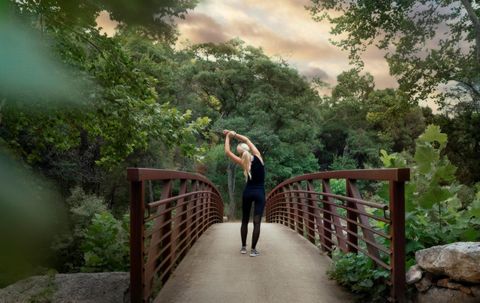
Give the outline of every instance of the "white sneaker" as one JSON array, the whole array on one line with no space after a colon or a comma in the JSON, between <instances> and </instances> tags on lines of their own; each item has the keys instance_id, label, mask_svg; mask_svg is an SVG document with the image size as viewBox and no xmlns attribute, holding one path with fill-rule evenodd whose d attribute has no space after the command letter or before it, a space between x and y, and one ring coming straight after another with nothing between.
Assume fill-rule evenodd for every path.
<instances>
[{"instance_id":1,"label":"white sneaker","mask_svg":"<svg viewBox=\"0 0 480 303\"><path fill-rule=\"evenodd\" d=\"M255 257L260 255L260 254L256 249L252 249L250 253L250 257Z\"/></svg>"},{"instance_id":2,"label":"white sneaker","mask_svg":"<svg viewBox=\"0 0 480 303\"><path fill-rule=\"evenodd\" d=\"M240 251L241 254L246 254L247 253L247 249L246 246L242 246L241 250Z\"/></svg>"}]
</instances>

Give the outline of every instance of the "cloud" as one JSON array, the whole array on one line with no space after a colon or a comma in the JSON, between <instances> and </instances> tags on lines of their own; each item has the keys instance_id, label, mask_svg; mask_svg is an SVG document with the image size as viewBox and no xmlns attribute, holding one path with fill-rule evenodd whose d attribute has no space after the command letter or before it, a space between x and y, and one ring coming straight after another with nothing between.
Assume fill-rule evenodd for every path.
<instances>
[{"instance_id":1,"label":"cloud","mask_svg":"<svg viewBox=\"0 0 480 303\"><path fill-rule=\"evenodd\" d=\"M308 68L302 69L299 68L300 73L306 77L307 79L311 80L315 78L319 78L320 80L325 81L329 79L327 72L326 72L322 69L318 67L313 66L309 66Z\"/></svg>"},{"instance_id":2,"label":"cloud","mask_svg":"<svg viewBox=\"0 0 480 303\"><path fill-rule=\"evenodd\" d=\"M330 39L338 40L340 37L330 35L331 26L327 21L315 22L305 6L310 4L310 0L279 0L275 1L259 0L211 0L202 2L183 20L178 20L180 36L180 42L188 39L193 43L216 42L223 42L236 37L244 40L247 44L262 48L268 55L281 57L298 69L300 73L310 79L317 73L322 79L330 84L335 85L337 75L346 70L350 69L348 53L331 44ZM365 63L365 70L371 73L375 78L377 88L396 87L398 82L390 76L388 66L384 58L384 52L372 46L363 56Z\"/></svg>"},{"instance_id":3,"label":"cloud","mask_svg":"<svg viewBox=\"0 0 480 303\"><path fill-rule=\"evenodd\" d=\"M188 38L191 42L196 43L214 42L215 43L224 42L230 39L227 34L224 33L222 26L211 17L205 14L201 13L194 13L189 14L187 20L183 20L178 24L182 37Z\"/></svg>"}]
</instances>

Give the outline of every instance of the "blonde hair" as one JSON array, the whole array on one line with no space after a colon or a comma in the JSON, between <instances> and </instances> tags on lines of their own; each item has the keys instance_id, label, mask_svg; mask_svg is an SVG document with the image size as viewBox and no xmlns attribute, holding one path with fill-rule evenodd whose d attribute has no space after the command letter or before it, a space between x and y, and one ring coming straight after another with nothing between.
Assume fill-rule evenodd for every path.
<instances>
[{"instance_id":1,"label":"blonde hair","mask_svg":"<svg viewBox=\"0 0 480 303\"><path fill-rule=\"evenodd\" d=\"M250 149L248 145L244 143L242 143L237 146L243 151L243 152L241 156L242 165L245 178L246 182L247 181L249 177L250 179L252 178L251 173L251 168L252 154L250 153Z\"/></svg>"}]
</instances>

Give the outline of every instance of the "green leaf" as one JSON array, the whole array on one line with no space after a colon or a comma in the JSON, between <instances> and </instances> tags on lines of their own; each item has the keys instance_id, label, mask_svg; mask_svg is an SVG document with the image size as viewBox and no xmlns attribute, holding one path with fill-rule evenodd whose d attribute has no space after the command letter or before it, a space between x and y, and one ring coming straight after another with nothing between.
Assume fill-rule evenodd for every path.
<instances>
[{"instance_id":1,"label":"green leaf","mask_svg":"<svg viewBox=\"0 0 480 303\"><path fill-rule=\"evenodd\" d=\"M418 169L420 173L425 174L429 172L431 170L432 166L432 162L437 161L438 161L439 157L439 153L432 146L428 144L420 144L422 145L417 144L416 153L415 151L414 159L418 165Z\"/></svg>"},{"instance_id":2,"label":"green leaf","mask_svg":"<svg viewBox=\"0 0 480 303\"><path fill-rule=\"evenodd\" d=\"M461 236L464 241L475 241L479 239L479 231L476 229L472 227L469 228L463 232Z\"/></svg>"},{"instance_id":3,"label":"green leaf","mask_svg":"<svg viewBox=\"0 0 480 303\"><path fill-rule=\"evenodd\" d=\"M421 207L425 209L430 209L436 204L442 201L444 201L453 196L454 194L447 189L448 188L443 188L437 185L431 185L430 187L418 200Z\"/></svg>"},{"instance_id":4,"label":"green leaf","mask_svg":"<svg viewBox=\"0 0 480 303\"><path fill-rule=\"evenodd\" d=\"M440 145L440 149L444 148L447 142L448 137L447 134L441 132L440 127L437 125L430 124L427 128L423 134L418 138L419 141L430 142L428 143L438 142Z\"/></svg>"}]
</instances>

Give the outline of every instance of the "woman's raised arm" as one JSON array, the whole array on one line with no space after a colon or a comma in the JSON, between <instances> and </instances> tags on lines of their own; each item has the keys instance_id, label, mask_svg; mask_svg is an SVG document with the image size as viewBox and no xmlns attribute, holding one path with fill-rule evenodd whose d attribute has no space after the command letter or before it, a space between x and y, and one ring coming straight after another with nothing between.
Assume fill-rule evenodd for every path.
<instances>
[{"instance_id":1,"label":"woman's raised arm","mask_svg":"<svg viewBox=\"0 0 480 303\"><path fill-rule=\"evenodd\" d=\"M235 134L235 138L247 144L249 147L252 154L257 156L261 161L263 164L263 161L262 156L260 152L256 147L250 140L248 137L239 134Z\"/></svg>"},{"instance_id":2,"label":"woman's raised arm","mask_svg":"<svg viewBox=\"0 0 480 303\"><path fill-rule=\"evenodd\" d=\"M224 147L225 153L232 161L240 165L242 164L241 159L233 153L232 152L230 146L230 137L232 136L232 132L230 131L226 131L225 129L224 134L226 135L225 139L225 143Z\"/></svg>"}]
</instances>

